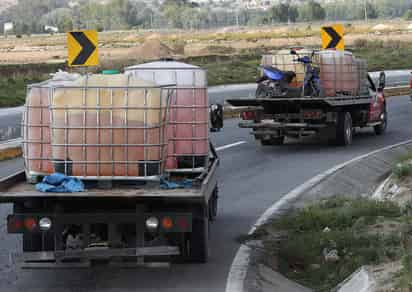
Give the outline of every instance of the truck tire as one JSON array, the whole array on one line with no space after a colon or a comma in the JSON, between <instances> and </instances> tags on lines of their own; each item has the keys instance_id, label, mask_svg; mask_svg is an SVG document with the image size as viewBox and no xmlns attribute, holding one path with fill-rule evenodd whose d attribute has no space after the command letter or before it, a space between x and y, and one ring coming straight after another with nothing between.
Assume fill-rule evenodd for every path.
<instances>
[{"instance_id":1,"label":"truck tire","mask_svg":"<svg viewBox=\"0 0 412 292\"><path fill-rule=\"evenodd\" d=\"M283 145L284 143L285 137L283 136L279 136L281 137L273 137L269 139L261 139L261 145L264 146L268 146Z\"/></svg>"},{"instance_id":2,"label":"truck tire","mask_svg":"<svg viewBox=\"0 0 412 292\"><path fill-rule=\"evenodd\" d=\"M374 131L376 135L382 135L386 131L387 125L387 114L386 107L383 113L384 117L382 120L382 123L378 125L374 126Z\"/></svg>"},{"instance_id":3,"label":"truck tire","mask_svg":"<svg viewBox=\"0 0 412 292\"><path fill-rule=\"evenodd\" d=\"M336 129L336 139L337 145L342 146L347 146L352 144L353 134L352 118L350 113L348 112L340 112L338 116L338 121Z\"/></svg>"},{"instance_id":4,"label":"truck tire","mask_svg":"<svg viewBox=\"0 0 412 292\"><path fill-rule=\"evenodd\" d=\"M206 217L202 218L193 218L192 232L190 236L190 257L189 261L193 263L205 263L208 261L209 253L209 219Z\"/></svg>"},{"instance_id":5,"label":"truck tire","mask_svg":"<svg viewBox=\"0 0 412 292\"><path fill-rule=\"evenodd\" d=\"M210 199L209 206L209 219L212 223L216 219L218 211L218 187L216 186Z\"/></svg>"}]
</instances>

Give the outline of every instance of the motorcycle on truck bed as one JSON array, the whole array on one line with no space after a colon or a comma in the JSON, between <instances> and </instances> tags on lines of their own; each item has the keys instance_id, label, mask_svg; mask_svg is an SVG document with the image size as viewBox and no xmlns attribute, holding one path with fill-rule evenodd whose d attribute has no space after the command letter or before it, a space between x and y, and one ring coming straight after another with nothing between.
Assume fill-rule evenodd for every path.
<instances>
[{"instance_id":1,"label":"motorcycle on truck bed","mask_svg":"<svg viewBox=\"0 0 412 292\"><path fill-rule=\"evenodd\" d=\"M299 138L311 135L319 135L338 145L348 145L352 144L353 130L357 127L372 127L377 135L383 134L387 126L387 117L386 102L384 94L385 82L385 73L381 73L377 88L368 73L366 61L353 57L352 53L330 50L321 51L295 50L287 51L283 50L277 54L263 57L262 66L262 76L259 80L255 98L249 99L232 99L226 100L230 105L241 110L239 127L251 129L255 139L260 141L262 145L280 145L284 143L286 137Z\"/></svg>"}]
</instances>

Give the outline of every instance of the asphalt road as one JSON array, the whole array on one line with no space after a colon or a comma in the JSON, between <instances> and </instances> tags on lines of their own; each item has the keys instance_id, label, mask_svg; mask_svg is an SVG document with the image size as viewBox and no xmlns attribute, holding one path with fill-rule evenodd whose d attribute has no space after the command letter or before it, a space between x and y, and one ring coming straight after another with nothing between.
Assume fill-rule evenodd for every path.
<instances>
[{"instance_id":1,"label":"asphalt road","mask_svg":"<svg viewBox=\"0 0 412 292\"><path fill-rule=\"evenodd\" d=\"M237 128L235 119L226 121L223 132L213 134L212 139L217 147L243 141L247 142L218 152L221 156L220 179L220 203L218 220L212 225L211 244L212 255L208 264L202 265L173 265L169 268L128 270L110 269L72 270L67 271L61 270L18 270L10 261L9 253L19 251L20 247L19 237L5 234L4 221L11 207L7 205L0 207L0 291L36 291L49 292L72 291L114 291L118 292L131 291L162 291L169 292L224 291L227 276L231 263L239 245L236 239L239 235L247 233L251 226L266 209L293 188L319 173L337 164L373 150L411 138L412 103L407 96L388 99L389 125L387 133L383 136L375 136L370 129L361 130L356 134L353 145L347 148L330 146L316 138L308 139L304 141L288 140L286 145L275 147L263 147L255 143L248 131ZM21 161L0 162L1 176L21 167Z\"/></svg>"}]
</instances>

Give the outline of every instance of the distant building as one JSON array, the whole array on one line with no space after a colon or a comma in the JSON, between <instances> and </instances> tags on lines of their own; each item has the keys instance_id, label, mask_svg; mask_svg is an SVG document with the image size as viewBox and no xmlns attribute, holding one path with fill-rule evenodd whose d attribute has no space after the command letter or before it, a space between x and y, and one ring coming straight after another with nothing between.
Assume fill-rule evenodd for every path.
<instances>
[{"instance_id":1,"label":"distant building","mask_svg":"<svg viewBox=\"0 0 412 292\"><path fill-rule=\"evenodd\" d=\"M50 33L58 33L59 31L59 29L57 27L53 26L45 25L44 27L44 31Z\"/></svg>"},{"instance_id":2,"label":"distant building","mask_svg":"<svg viewBox=\"0 0 412 292\"><path fill-rule=\"evenodd\" d=\"M8 23L4 23L3 28L4 33L7 34L13 32L14 28L14 26L12 22L6 22Z\"/></svg>"},{"instance_id":3,"label":"distant building","mask_svg":"<svg viewBox=\"0 0 412 292\"><path fill-rule=\"evenodd\" d=\"M241 5L246 9L255 9L266 10L275 5L279 4L282 1L278 0L241 0Z\"/></svg>"}]
</instances>

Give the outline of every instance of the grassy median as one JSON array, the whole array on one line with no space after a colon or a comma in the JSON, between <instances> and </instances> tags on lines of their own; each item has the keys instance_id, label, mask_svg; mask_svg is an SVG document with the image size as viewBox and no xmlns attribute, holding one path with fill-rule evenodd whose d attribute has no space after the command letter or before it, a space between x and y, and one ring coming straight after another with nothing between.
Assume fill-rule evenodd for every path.
<instances>
[{"instance_id":1,"label":"grassy median","mask_svg":"<svg viewBox=\"0 0 412 292\"><path fill-rule=\"evenodd\" d=\"M255 234L245 240L262 240L266 254L265 264L303 285L320 292L329 291L349 276L363 265L377 265L402 260L407 263L402 273L398 276L399 286L405 287L405 280L408 275L412 275L412 256L404 256L412 253L412 217L404 211L395 203L387 201L381 202L364 199L352 199L334 198L315 203L302 209L295 210L282 217L276 219L257 230Z\"/></svg>"}]
</instances>

